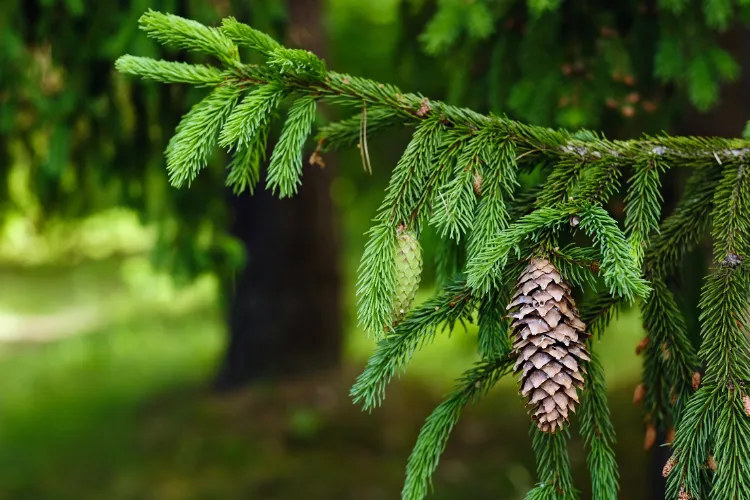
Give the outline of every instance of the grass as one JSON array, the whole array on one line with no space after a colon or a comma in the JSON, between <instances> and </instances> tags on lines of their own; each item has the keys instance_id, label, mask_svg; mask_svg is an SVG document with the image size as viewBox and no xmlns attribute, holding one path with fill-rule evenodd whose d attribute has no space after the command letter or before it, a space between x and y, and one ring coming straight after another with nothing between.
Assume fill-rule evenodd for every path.
<instances>
[{"instance_id":1,"label":"grass","mask_svg":"<svg viewBox=\"0 0 750 500\"><path fill-rule=\"evenodd\" d=\"M166 390L199 383L210 377L210 367L220 349L222 337L217 316L205 312L184 318L147 317L125 324L111 326L106 330L40 347L24 348L6 354L0 362L2 405L0 415L0 482L6 498L47 498L56 482L61 480L90 487L116 473L120 466L133 460L127 440L128 432L134 424L135 412L144 401ZM62 478L58 471L66 471Z\"/></svg>"},{"instance_id":2,"label":"grass","mask_svg":"<svg viewBox=\"0 0 750 500\"><path fill-rule=\"evenodd\" d=\"M79 305L93 302L100 311L119 311L87 334L48 344L2 347L0 356L0 498L12 500L239 499L297 498L302 490L307 498L393 498L398 495L406 459L421 423L456 376L474 360L474 331L439 335L435 343L417 354L406 377L392 386L384 407L370 416L351 405L346 392L373 345L354 329L348 337L346 369L343 374L328 374L317 379L289 381L277 386L257 386L235 396L218 398L206 391L224 342L220 315L213 302L213 286L208 279L189 289L175 290L165 278L152 273L143 259L128 258L123 262L112 259L74 266L0 270L0 310L20 310L31 315L61 308L68 300ZM506 498L521 498L533 481L534 471L526 434L528 422L510 379L482 403L466 411L437 474L435 498ZM641 335L636 314L626 313L604 338L601 347L612 390L615 418L640 439L637 413L628 400L639 363L632 350ZM636 463L643 458L628 438L624 450L624 476L640 477ZM585 485L584 455L574 451L573 462ZM69 294L69 288L89 290Z\"/></svg>"},{"instance_id":3,"label":"grass","mask_svg":"<svg viewBox=\"0 0 750 500\"><path fill-rule=\"evenodd\" d=\"M142 256L123 257L115 241L106 251L99 248L106 226L128 225L127 218L93 222L71 242L61 237L40 245L29 265L0 265L0 331L0 335L52 312L92 310L97 321L75 323L76 315L63 317L79 335L46 344L0 344L0 500L170 500L297 499L304 490L306 499L373 499L398 497L406 460L422 422L456 377L475 360L475 328L437 335L435 342L416 354L405 377L393 383L384 406L370 416L350 403L347 391L374 346L356 327L347 335L344 372L268 385L259 384L236 395L217 397L207 390L224 344L224 329L215 301L216 283L208 277L187 288L175 288L168 277L155 273ZM474 498L521 498L534 481L534 466L527 435L528 421L510 378L481 403L466 410L436 474L435 499ZM625 499L642 495L642 452L632 443L640 441L639 417L629 400L640 363L633 351L642 334L637 314L627 310L598 345L607 371L615 422L623 435L619 451ZM14 256L36 236L17 231L0 250L0 256ZM580 484L586 484L585 456L576 444L571 456ZM136 251L150 237L131 228L118 230ZM96 258L65 264L49 263L48 255L74 253ZM344 293L345 310L354 311L354 293Z\"/></svg>"}]
</instances>

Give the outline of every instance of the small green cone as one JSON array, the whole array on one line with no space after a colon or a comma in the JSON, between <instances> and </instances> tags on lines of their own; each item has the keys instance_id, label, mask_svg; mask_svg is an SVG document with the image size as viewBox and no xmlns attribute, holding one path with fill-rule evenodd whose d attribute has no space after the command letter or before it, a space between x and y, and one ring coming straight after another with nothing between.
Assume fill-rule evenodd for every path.
<instances>
[{"instance_id":1,"label":"small green cone","mask_svg":"<svg viewBox=\"0 0 750 500\"><path fill-rule=\"evenodd\" d=\"M414 233L400 228L397 238L397 243L395 255L396 261L396 288L394 297L393 326L401 322L413 303L421 279L422 265L422 252L420 244Z\"/></svg>"}]
</instances>

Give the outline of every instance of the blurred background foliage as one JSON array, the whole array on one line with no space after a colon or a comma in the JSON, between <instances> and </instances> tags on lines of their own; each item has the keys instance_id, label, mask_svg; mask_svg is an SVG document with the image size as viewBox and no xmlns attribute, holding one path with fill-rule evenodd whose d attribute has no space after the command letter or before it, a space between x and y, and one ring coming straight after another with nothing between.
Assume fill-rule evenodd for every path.
<instances>
[{"instance_id":1,"label":"blurred background foliage","mask_svg":"<svg viewBox=\"0 0 750 500\"><path fill-rule=\"evenodd\" d=\"M368 224L381 198L390 171L409 137L394 130L369 140L374 174L364 174L358 150L337 153L337 173L327 186L340 225L341 319L343 338L339 364L302 376L257 381L229 394L208 390L228 346L225 294L253 251L227 231L230 218L224 181L226 158L217 157L190 189L175 190L168 185L162 152L180 116L201 96L187 87L144 84L115 73L112 62L123 53L181 59L185 54L164 51L137 31L137 18L148 8L181 14L211 24L228 14L283 39L291 9L305 0L120 0L112 3L77 0L5 0L0 9L0 499L260 499L305 498L396 498L408 454L422 421L456 377L476 356L473 325L442 336L416 356L407 375L394 384L383 409L368 416L350 403L346 392L373 346L355 326L353 281ZM743 125L740 70L748 36L731 30L732 2L666 2L603 2L573 2L563 10L558 1L460 0L329 0L318 6L321 24L312 35L323 41L330 68L397 84L439 99L544 125L603 129L611 138L660 131L738 135ZM521 498L535 481L527 419L512 380L505 380L481 403L469 409L456 431L437 474L434 498ZM634 350L643 335L636 312L626 310L600 342L618 437L623 499L644 496L649 490L639 411L630 402L641 368ZM577 444L571 457L580 487L586 492L585 455ZM433 288L433 267L427 266L422 298ZM433 259L435 235L426 234L426 260ZM682 285L697 290L689 272ZM705 265L698 254L687 265Z\"/></svg>"}]
</instances>

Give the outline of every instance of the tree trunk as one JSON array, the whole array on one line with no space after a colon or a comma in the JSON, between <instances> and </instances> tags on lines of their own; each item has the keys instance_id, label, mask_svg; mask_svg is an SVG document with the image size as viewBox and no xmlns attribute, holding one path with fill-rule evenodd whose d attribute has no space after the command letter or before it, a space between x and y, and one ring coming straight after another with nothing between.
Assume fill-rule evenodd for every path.
<instances>
[{"instance_id":1,"label":"tree trunk","mask_svg":"<svg viewBox=\"0 0 750 500\"><path fill-rule=\"evenodd\" d=\"M330 158L327 167L305 166L302 186L298 195L290 199L280 200L267 192L261 182L254 195L231 196L230 202L232 211L231 233L246 245L249 260L243 272L236 277L228 307L229 342L217 382L219 390L231 389L256 379L281 377L336 367L339 361L341 337L339 254L339 236L329 188L333 173ZM320 16L320 0L288 0L288 26L287 43L310 50L322 57L324 42Z\"/></svg>"}]
</instances>

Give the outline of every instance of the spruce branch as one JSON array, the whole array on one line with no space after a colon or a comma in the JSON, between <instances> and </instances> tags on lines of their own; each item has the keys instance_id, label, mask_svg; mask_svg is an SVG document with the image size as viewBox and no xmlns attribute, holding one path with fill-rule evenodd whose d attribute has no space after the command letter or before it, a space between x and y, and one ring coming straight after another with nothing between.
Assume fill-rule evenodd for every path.
<instances>
[{"instance_id":1,"label":"spruce branch","mask_svg":"<svg viewBox=\"0 0 750 500\"><path fill-rule=\"evenodd\" d=\"M592 339L599 338L616 314L622 299L605 293L599 293L585 304L581 317L587 326L590 336L587 343L592 356L584 374L586 390L583 392L580 410L581 427L580 432L589 451L587 465L590 471L592 484L592 499L597 500L616 498L619 488L619 474L613 448L615 441L615 433L610 418L610 412L608 407L604 382L604 373L595 351L592 348ZM553 495L561 493L559 489L548 483L540 485L529 493L528 498L559 498ZM562 495L568 494L563 491Z\"/></svg>"},{"instance_id":2,"label":"spruce branch","mask_svg":"<svg viewBox=\"0 0 750 500\"><path fill-rule=\"evenodd\" d=\"M441 288L452 281L455 277L459 275L464 266L465 252L465 241L460 242L449 238L438 238L435 251L435 275L436 287Z\"/></svg>"},{"instance_id":3,"label":"spruce branch","mask_svg":"<svg viewBox=\"0 0 750 500\"><path fill-rule=\"evenodd\" d=\"M410 222L421 204L427 188L427 179L432 169L432 162L434 157L438 156L438 148L441 144L441 132L444 126L437 120L428 120L419 125L415 131L413 137L393 171L384 199L378 212L377 218L393 224Z\"/></svg>"},{"instance_id":4,"label":"spruce branch","mask_svg":"<svg viewBox=\"0 0 750 500\"><path fill-rule=\"evenodd\" d=\"M379 337L378 347L351 392L357 402L370 409L381 402L387 384L418 348L433 339L439 326L471 319L478 308L480 363L465 374L456 391L428 417L409 461L403 498L423 498L451 430L465 405L486 392L510 368L504 311L511 285L528 258L543 253L572 284L596 286L602 280L608 292L583 301L588 332L599 336L623 301L641 297L644 324L649 334L645 355L646 413L652 424L677 426L672 474L668 478L670 495L686 494L705 499L713 482L712 498L739 498L750 490L745 460L750 453L750 420L744 413L750 385L750 345L746 333L748 321L750 222L750 181L746 171L750 140L698 137L645 136L637 140L612 141L590 131L572 132L528 125L502 116L484 115L367 79L333 72L310 51L286 48L264 34L230 17L217 29L169 14L148 11L139 22L149 36L168 46L215 55L221 67L197 65L124 56L115 63L119 71L152 80L213 87L211 93L184 115L165 153L171 182L175 185L189 184L206 164L217 142L233 154L226 182L237 192L254 189L259 181L272 116L286 96L296 96L268 169L268 188L284 197L296 193L302 170L301 150L311 132L318 100L367 112L367 135L398 125L413 127L412 139L395 167L361 260L357 284L358 318L367 331ZM392 311L397 282L397 237L407 230L415 246L423 224L429 222L442 234L438 273L444 289L397 324ZM617 492L617 474L612 451L613 438L600 366L591 361L581 409L581 431L589 452L594 498L613 498ZM700 301L702 346L697 356L688 340L685 322L666 283L685 253L698 244L712 223L715 267L703 288ZM526 498L578 498L570 477L565 435L534 435L540 482ZM697 104L714 100L717 89L712 71L730 79L735 71L724 55L716 51L668 69L666 43L657 58L659 75L673 81L675 68L689 69L688 92ZM429 42L437 49L451 45L461 29L477 40L487 37L486 2L446 2L464 17L439 16L453 34L441 41L436 30ZM358 144L365 148L363 113L319 129L317 152ZM661 224L660 174L668 168L686 168L694 170L677 208ZM623 171L635 169L629 180L624 233L602 206L619 190ZM591 248L572 245L559 249L558 235L565 224L583 231L594 244ZM264 64L242 64L236 47L248 47L264 55ZM709 24L724 26L728 18L723 0L713 2ZM519 192L519 177L536 170L546 181ZM699 391L693 394L692 375L701 363L707 371ZM531 12L540 13L557 2L534 1ZM549 18L541 16L532 29L543 30ZM709 455L716 465L715 475L704 467ZM539 55L544 45L527 49Z\"/></svg>"},{"instance_id":5,"label":"spruce branch","mask_svg":"<svg viewBox=\"0 0 750 500\"><path fill-rule=\"evenodd\" d=\"M744 163L727 166L721 182L715 192L712 216L713 222L714 257L719 265L709 277L702 290L700 305L703 342L699 354L706 366L706 379L712 383L738 385L750 380L750 343L746 331L750 319L747 302L750 291L750 277L745 259L748 246L748 215L750 207L750 178L747 174Z\"/></svg>"},{"instance_id":6,"label":"spruce branch","mask_svg":"<svg viewBox=\"0 0 750 500\"><path fill-rule=\"evenodd\" d=\"M663 201L660 189L661 185L660 176L668 167L657 157L650 157L635 164L635 172L632 176L625 201L626 207L626 214L625 225L628 235L631 256L635 260L637 267L641 267L649 241L649 234L653 231L658 231L661 205Z\"/></svg>"},{"instance_id":7,"label":"spruce branch","mask_svg":"<svg viewBox=\"0 0 750 500\"><path fill-rule=\"evenodd\" d=\"M685 418L677 430L673 444L673 452L672 459L676 465L667 477L667 492L668 498L677 498L681 490L693 494L699 494L703 491L704 475L704 465L714 444L715 425L713 416L717 410L718 402L716 387L704 385L689 400L685 409ZM733 498L731 497L715 497L719 498Z\"/></svg>"},{"instance_id":8,"label":"spruce branch","mask_svg":"<svg viewBox=\"0 0 750 500\"><path fill-rule=\"evenodd\" d=\"M228 167L229 172L227 176L226 185L232 188L234 194L238 195L247 190L252 194L260 178L260 164L266 159L266 151L268 136L268 128L264 128L259 130L254 142L251 144L238 145L231 161Z\"/></svg>"},{"instance_id":9,"label":"spruce branch","mask_svg":"<svg viewBox=\"0 0 750 500\"><path fill-rule=\"evenodd\" d=\"M217 55L233 76L226 85L272 87L287 94L295 92L348 106L389 109L405 123L417 123L436 118L447 128L463 128L477 131L486 130L515 144L522 154L538 157L538 161L551 157L560 165L567 163L575 167L591 162L619 168L637 163L639 159L649 156L657 157L669 165L704 168L714 164L731 163L750 152L750 141L740 139L659 136L627 141L610 141L593 134L572 134L566 131L526 125L503 117L479 114L470 110L431 100L427 111L423 112L424 96L402 92L394 86L325 70L325 64L309 52L281 47L255 30L234 20L227 21L222 29L210 28L177 16L149 11L141 19L141 27L160 42L189 50L199 50ZM268 57L266 64L257 66L238 63L234 42L257 49ZM221 144L226 147L232 145L238 131L223 133ZM150 75L149 69L129 68L144 76ZM270 109L260 105L257 115L268 113ZM321 149L328 149L325 136L321 136ZM247 115L250 101L241 114ZM251 121L248 128L252 134L254 128Z\"/></svg>"},{"instance_id":10,"label":"spruce branch","mask_svg":"<svg viewBox=\"0 0 750 500\"><path fill-rule=\"evenodd\" d=\"M412 139L394 170L384 199L375 219L378 223L370 232L370 237L360 262L357 284L358 306L358 320L367 332L379 337L390 325L391 308L395 289L395 266L393 250L387 248L388 242L395 242L395 232L398 225L407 226L413 222L426 193L430 191L426 177L430 169L431 161L439 146L441 125L439 121L426 121L417 128Z\"/></svg>"},{"instance_id":11,"label":"spruce branch","mask_svg":"<svg viewBox=\"0 0 750 500\"><path fill-rule=\"evenodd\" d=\"M711 496L715 498L741 498L749 489L745 461L750 451L750 441L745 433L750 429L742 403L742 390L750 382L750 342L745 331L749 320L747 298L750 291L750 275L743 257L747 246L746 234L748 200L747 181L744 163L725 166L723 177L714 197L713 220L714 256L718 263L701 291L700 314L702 342L699 355L706 369L701 388L689 401L675 439L675 456L677 460L684 459L679 478L670 478L669 489L673 491L684 488L689 492L698 492L702 487L700 463L704 462L704 456L693 457L698 453L702 454L713 445L718 466L713 481Z\"/></svg>"},{"instance_id":12,"label":"spruce branch","mask_svg":"<svg viewBox=\"0 0 750 500\"><path fill-rule=\"evenodd\" d=\"M472 229L469 235L467 250L468 257L473 259L487 240L496 236L499 232L507 228L511 221L511 216L508 211L508 201L513 201L513 193L518 185L517 176L516 150L513 144L508 142L500 142L490 137L485 139L485 144L480 153L483 159L483 165L476 171L474 182L479 182L480 199L476 207Z\"/></svg>"},{"instance_id":13,"label":"spruce branch","mask_svg":"<svg viewBox=\"0 0 750 500\"><path fill-rule=\"evenodd\" d=\"M705 383L726 386L742 386L750 381L750 344L746 330L750 317L748 310L747 299L750 294L750 282L747 266L741 265L735 268L726 266L719 267L710 275L703 288L700 302L701 312L699 317L701 324L702 342L699 355L706 368Z\"/></svg>"},{"instance_id":14,"label":"spruce branch","mask_svg":"<svg viewBox=\"0 0 750 500\"><path fill-rule=\"evenodd\" d=\"M482 293L486 293L493 288L501 285L499 272L505 267L510 252L519 246L524 239L529 238L533 241L537 241L539 231L543 229L558 229L572 215L576 213L578 209L576 205L560 204L554 207L543 207L521 218L487 242L479 253L468 262L467 269L467 283L474 289Z\"/></svg>"},{"instance_id":15,"label":"spruce branch","mask_svg":"<svg viewBox=\"0 0 750 500\"><path fill-rule=\"evenodd\" d=\"M326 77L326 68L325 63L311 52L303 49L292 49L284 47L279 47L272 52L269 56L266 63L268 67L281 76L285 76L289 78L293 78L299 83L309 82L314 83Z\"/></svg>"},{"instance_id":16,"label":"spruce branch","mask_svg":"<svg viewBox=\"0 0 750 500\"><path fill-rule=\"evenodd\" d=\"M206 26L195 21L171 14L166 14L149 9L139 20L139 26L150 37L165 45L187 50L202 52L216 56L225 64L232 66L238 63L237 49L230 39L219 29Z\"/></svg>"},{"instance_id":17,"label":"spruce branch","mask_svg":"<svg viewBox=\"0 0 750 500\"><path fill-rule=\"evenodd\" d=\"M714 257L717 262L730 264L732 259L742 260L747 256L747 252L750 247L750 241L748 237L750 226L750 219L748 215L750 211L750 175L744 162L729 163L724 169L723 177L714 195L713 228L712 234L714 241Z\"/></svg>"},{"instance_id":18,"label":"spruce branch","mask_svg":"<svg viewBox=\"0 0 750 500\"><path fill-rule=\"evenodd\" d=\"M225 85L216 87L210 94L192 108L181 120L176 129L176 133L169 142L166 151L167 168L171 185L178 187L191 183L202 169L207 165L209 156L213 152L218 133L242 92L242 87Z\"/></svg>"},{"instance_id":19,"label":"spruce branch","mask_svg":"<svg viewBox=\"0 0 750 500\"><path fill-rule=\"evenodd\" d=\"M498 266L502 268L507 260L509 252L527 238L536 242L541 229L557 230L573 216L580 217L579 226L602 251L601 270L604 279L612 294L632 300L637 296L647 296L649 288L646 283L640 276L640 271L630 259L626 240L616 223L602 207L593 204L571 202L559 204L553 207L543 207L520 219L487 243L482 251L467 265L469 286L481 292L486 292L496 283L498 276L493 270Z\"/></svg>"},{"instance_id":20,"label":"spruce branch","mask_svg":"<svg viewBox=\"0 0 750 500\"><path fill-rule=\"evenodd\" d=\"M562 249L558 248L551 249L550 254L550 260L564 277L571 283L579 287L586 285L596 288L597 282L597 274L600 268L601 254L598 249L589 247L579 247L571 244Z\"/></svg>"},{"instance_id":21,"label":"spruce branch","mask_svg":"<svg viewBox=\"0 0 750 500\"><path fill-rule=\"evenodd\" d=\"M507 314L507 306L510 302L514 288L506 284L498 288L493 289L482 297L478 311L478 352L481 358L488 359L506 356L511 350L511 339L508 333L511 319ZM502 271L503 276L502 283L507 284L513 284L522 272L527 263L522 260L515 260Z\"/></svg>"},{"instance_id":22,"label":"spruce branch","mask_svg":"<svg viewBox=\"0 0 750 500\"><path fill-rule=\"evenodd\" d=\"M458 421L463 407L470 403L475 402L484 395L505 375L509 373L512 366L512 360L506 357L482 360L464 374L457 383L456 388L428 417L420 432L415 446L408 460L406 478L402 493L402 500L421 500L427 495L433 473L437 467L440 456L444 450L451 432Z\"/></svg>"},{"instance_id":23,"label":"spruce branch","mask_svg":"<svg viewBox=\"0 0 750 500\"><path fill-rule=\"evenodd\" d=\"M365 410L370 410L380 405L385 396L386 387L397 371L405 366L416 351L433 340L440 326L444 329L452 330L456 322L462 320L469 320L476 307L476 301L462 279L458 280L446 286L423 304L408 313L404 321L395 327L393 331L379 340L374 353L370 357L363 373L359 376L350 393L355 403L362 404Z\"/></svg>"},{"instance_id":24,"label":"spruce branch","mask_svg":"<svg viewBox=\"0 0 750 500\"><path fill-rule=\"evenodd\" d=\"M238 46L253 49L267 56L271 54L277 49L281 48L281 45L271 37L260 31L256 30L245 24L239 22L233 17L229 17L222 20L221 30L225 36Z\"/></svg>"},{"instance_id":25,"label":"spruce branch","mask_svg":"<svg viewBox=\"0 0 750 500\"><path fill-rule=\"evenodd\" d=\"M721 178L721 166L717 164L706 168L696 170L690 177L685 187L685 191L673 213L662 222L658 232L650 241L645 254L645 269L647 275L657 277L667 277L673 272L685 253L691 250L708 231L715 189Z\"/></svg>"},{"instance_id":26,"label":"spruce branch","mask_svg":"<svg viewBox=\"0 0 750 500\"><path fill-rule=\"evenodd\" d=\"M222 71L215 67L201 64L191 64L160 60L155 60L151 58L126 55L116 59L115 67L119 72L132 75L140 76L144 79L166 83L186 83L198 86L214 86L223 82L228 77Z\"/></svg>"},{"instance_id":27,"label":"spruce branch","mask_svg":"<svg viewBox=\"0 0 750 500\"><path fill-rule=\"evenodd\" d=\"M316 117L316 100L311 97L302 97L293 104L289 111L287 121L281 133L280 139L273 151L268 171L268 186L274 194L278 188L280 198L290 197L296 194L301 182L303 163L302 150L311 130Z\"/></svg>"},{"instance_id":28,"label":"spruce branch","mask_svg":"<svg viewBox=\"0 0 750 500\"><path fill-rule=\"evenodd\" d=\"M586 163L576 158L566 158L557 162L544 183L544 185L535 201L535 206L539 208L547 206L551 206L568 201Z\"/></svg>"},{"instance_id":29,"label":"spruce branch","mask_svg":"<svg viewBox=\"0 0 750 500\"><path fill-rule=\"evenodd\" d=\"M589 342L595 338L600 338L611 321L617 316L623 298L606 293L600 292L593 297L587 300L581 315L581 319L587 326L587 330L590 335Z\"/></svg>"},{"instance_id":30,"label":"spruce branch","mask_svg":"<svg viewBox=\"0 0 750 500\"><path fill-rule=\"evenodd\" d=\"M257 87L247 94L240 104L235 107L226 122L220 134L219 145L223 147L243 146L255 142L258 132L267 127L272 113L274 112L286 94L285 89L280 85L274 83Z\"/></svg>"},{"instance_id":31,"label":"spruce branch","mask_svg":"<svg viewBox=\"0 0 750 500\"><path fill-rule=\"evenodd\" d=\"M641 273L637 263L632 261L629 257L628 247L623 234L612 217L600 206L591 204L583 204L579 213L580 219L580 227L592 240L595 245L599 246L602 254L601 270L605 283L608 287L611 294L623 297L629 301L633 301L636 296L641 297L647 296L650 290L646 281L640 277Z\"/></svg>"},{"instance_id":32,"label":"spruce branch","mask_svg":"<svg viewBox=\"0 0 750 500\"><path fill-rule=\"evenodd\" d=\"M509 219L512 221L516 220L523 216L528 214L538 207L538 201L544 190L544 185L540 183L536 183L534 185L522 187L515 192L513 201L509 203L508 210Z\"/></svg>"},{"instance_id":33,"label":"spruce branch","mask_svg":"<svg viewBox=\"0 0 750 500\"><path fill-rule=\"evenodd\" d=\"M504 357L510 352L511 344L507 333L509 325L505 315L505 308L509 298L508 292L495 290L488 294L482 299L478 311L478 337L477 341L479 354L484 359L490 359Z\"/></svg>"},{"instance_id":34,"label":"spruce branch","mask_svg":"<svg viewBox=\"0 0 750 500\"><path fill-rule=\"evenodd\" d=\"M361 137L362 119L360 113L348 118L322 126L319 130L316 139L321 145L322 152L355 146L359 143ZM367 107L367 137L371 138L379 133L399 125L403 122L403 117L387 107Z\"/></svg>"},{"instance_id":35,"label":"spruce branch","mask_svg":"<svg viewBox=\"0 0 750 500\"><path fill-rule=\"evenodd\" d=\"M596 203L603 204L619 191L620 187L620 180L623 170L620 165L612 162L599 160L587 163L580 171L577 176L575 185L567 193L570 198L578 200L586 200L592 203Z\"/></svg>"},{"instance_id":36,"label":"spruce branch","mask_svg":"<svg viewBox=\"0 0 750 500\"><path fill-rule=\"evenodd\" d=\"M692 376L698 369L699 365L697 355L688 337L687 326L673 294L661 278L655 278L651 280L652 292L640 305L644 329L648 335L648 343L644 351L644 374L643 378L646 390L643 405L643 410L647 421L664 430L670 425L676 426L681 420L682 412L689 397L692 393Z\"/></svg>"},{"instance_id":37,"label":"spruce branch","mask_svg":"<svg viewBox=\"0 0 750 500\"><path fill-rule=\"evenodd\" d=\"M435 195L434 210L431 222L436 228L440 236L458 240L472 228L477 197L474 186L475 175L481 167L480 151L485 146L485 138L478 135L467 140L460 152L456 151L456 161L450 176L446 175L446 182L438 188ZM446 168L446 173L450 172Z\"/></svg>"},{"instance_id":38,"label":"spruce branch","mask_svg":"<svg viewBox=\"0 0 750 500\"><path fill-rule=\"evenodd\" d=\"M616 497L619 489L619 473L614 453L615 431L610 419L603 369L599 361L597 353L593 348L592 339L601 335L617 312L617 307L621 300L608 294L599 294L584 304L582 319L587 325L587 329L591 336L588 341L591 361L587 363L584 375L586 390L583 391L579 415L580 421L580 434L589 450L587 461L587 465L591 475L593 500L608 500Z\"/></svg>"},{"instance_id":39,"label":"spruce branch","mask_svg":"<svg viewBox=\"0 0 750 500\"><path fill-rule=\"evenodd\" d=\"M747 496L750 491L750 474L748 473L747 460L750 453L750 419L746 413L742 400L741 391L735 390L728 393L725 397L717 417L714 456L717 467L711 493L713 498L742 498Z\"/></svg>"},{"instance_id":40,"label":"spruce branch","mask_svg":"<svg viewBox=\"0 0 750 500\"><path fill-rule=\"evenodd\" d=\"M369 230L369 238L362 256L357 275L357 282L356 293L358 297L357 307L358 321L368 334L373 334L378 340L390 326L393 300L396 289L396 270L395 259L396 237L396 227L386 222L380 222Z\"/></svg>"},{"instance_id":41,"label":"spruce branch","mask_svg":"<svg viewBox=\"0 0 750 500\"><path fill-rule=\"evenodd\" d=\"M539 484L526 495L525 500L579 500L579 495L573 484L572 474L570 468L570 461L567 446L569 435L567 431L551 434L542 432L534 425L532 429L532 445L537 463L537 472Z\"/></svg>"}]
</instances>

